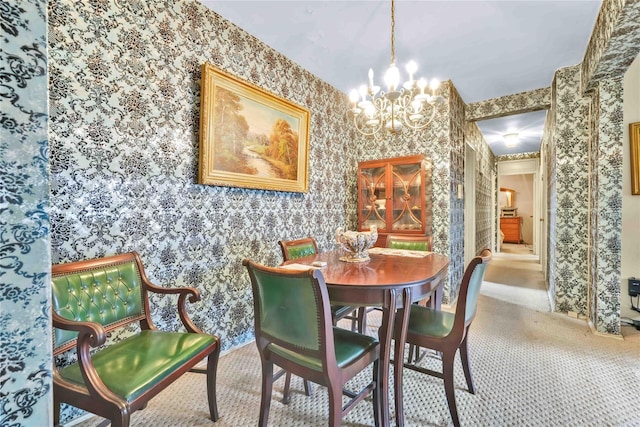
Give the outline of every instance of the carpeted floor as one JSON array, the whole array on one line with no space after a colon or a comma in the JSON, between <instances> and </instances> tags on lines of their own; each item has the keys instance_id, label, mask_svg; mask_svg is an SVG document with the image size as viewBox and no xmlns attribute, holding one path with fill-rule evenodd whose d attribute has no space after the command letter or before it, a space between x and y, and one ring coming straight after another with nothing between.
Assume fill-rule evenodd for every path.
<instances>
[{"instance_id":1,"label":"carpeted floor","mask_svg":"<svg viewBox=\"0 0 640 427\"><path fill-rule=\"evenodd\" d=\"M519 288L512 281L513 274L503 270L514 266L514 260L508 260L500 267L502 255L498 253L487 272L485 283L479 300L477 316L470 330L470 355L476 388L476 395L467 393L459 358L456 363L456 398L462 426L640 426L640 334L621 340L597 336L591 333L585 321L550 312L544 289L535 284L535 274L521 280L525 297L510 288ZM221 357L218 373L218 395L221 418L215 425L208 418L205 383L203 374L188 373L150 402L146 409L132 415L132 425L153 427L198 426L252 426L257 424L260 398L260 363L255 345L251 343ZM441 380L408 370L405 374L405 426L447 426L451 424ZM291 404L281 404L282 379L275 384L269 426L326 426L327 394L325 388L315 385L312 397L303 396L301 379L294 377ZM371 401L365 401L358 405L342 423L346 426L362 426L373 425ZM369 333L374 334L379 323L379 312L373 311L369 319ZM105 420L95 417L76 425L86 427L98 426ZM434 358L427 358L423 363L439 369L439 362ZM364 382L366 378L356 377L356 382ZM523 259L522 271L528 268Z\"/></svg>"},{"instance_id":2,"label":"carpeted floor","mask_svg":"<svg viewBox=\"0 0 640 427\"><path fill-rule=\"evenodd\" d=\"M528 245L507 243L502 245L502 252L494 254L485 274L485 280L482 286L482 294L499 300L525 306L540 311L550 312L550 305L541 266L538 262L538 256L534 255Z\"/></svg>"}]
</instances>

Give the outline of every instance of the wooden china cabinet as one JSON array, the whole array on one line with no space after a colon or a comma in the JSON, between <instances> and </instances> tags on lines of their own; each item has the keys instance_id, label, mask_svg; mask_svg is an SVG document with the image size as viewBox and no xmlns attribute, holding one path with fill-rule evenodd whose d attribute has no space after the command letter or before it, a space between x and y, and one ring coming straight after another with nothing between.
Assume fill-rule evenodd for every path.
<instances>
[{"instance_id":1,"label":"wooden china cabinet","mask_svg":"<svg viewBox=\"0 0 640 427\"><path fill-rule=\"evenodd\" d=\"M386 238L388 234L431 235L431 167L422 155L413 155L404 157L358 162L358 231L368 231L373 224L377 226L379 236L375 246L386 246Z\"/></svg>"}]
</instances>

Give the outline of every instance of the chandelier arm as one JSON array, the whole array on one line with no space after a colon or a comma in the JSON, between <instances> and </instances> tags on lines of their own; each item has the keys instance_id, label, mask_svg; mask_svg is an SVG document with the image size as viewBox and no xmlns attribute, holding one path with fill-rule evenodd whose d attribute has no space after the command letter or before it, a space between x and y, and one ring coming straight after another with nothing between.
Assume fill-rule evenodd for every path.
<instances>
[{"instance_id":1,"label":"chandelier arm","mask_svg":"<svg viewBox=\"0 0 640 427\"><path fill-rule=\"evenodd\" d=\"M380 119L378 124L374 127L364 126L361 122L365 120L361 115L353 115L354 124L357 131L361 134L367 136L374 136L381 130L382 126L382 122ZM369 129L371 130L366 130Z\"/></svg>"},{"instance_id":2,"label":"chandelier arm","mask_svg":"<svg viewBox=\"0 0 640 427\"><path fill-rule=\"evenodd\" d=\"M435 117L436 113L436 108L435 106L431 106L431 114L428 120L427 120L423 123L419 125L414 125L410 120L406 120L406 125L413 130L417 130L422 129L431 124Z\"/></svg>"}]
</instances>

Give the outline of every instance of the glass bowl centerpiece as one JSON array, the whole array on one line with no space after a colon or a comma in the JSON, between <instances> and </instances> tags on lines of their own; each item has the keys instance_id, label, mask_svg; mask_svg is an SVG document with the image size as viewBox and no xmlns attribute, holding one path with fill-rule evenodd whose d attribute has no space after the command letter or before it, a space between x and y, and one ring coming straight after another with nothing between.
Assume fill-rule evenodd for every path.
<instances>
[{"instance_id":1,"label":"glass bowl centerpiece","mask_svg":"<svg viewBox=\"0 0 640 427\"><path fill-rule=\"evenodd\" d=\"M368 251L375 243L378 237L376 225L372 225L369 231L345 231L341 227L336 230L336 240L344 254L344 256L340 257L340 260L348 262L362 262L367 261L370 259Z\"/></svg>"}]
</instances>

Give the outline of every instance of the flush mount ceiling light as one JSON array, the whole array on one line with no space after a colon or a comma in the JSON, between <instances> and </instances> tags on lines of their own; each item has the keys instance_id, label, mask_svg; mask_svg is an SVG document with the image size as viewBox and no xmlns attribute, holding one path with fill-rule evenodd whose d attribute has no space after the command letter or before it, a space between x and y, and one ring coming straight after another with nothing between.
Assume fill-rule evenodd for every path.
<instances>
[{"instance_id":1,"label":"flush mount ceiling light","mask_svg":"<svg viewBox=\"0 0 640 427\"><path fill-rule=\"evenodd\" d=\"M405 126L415 130L424 128L431 123L435 116L436 110L436 104L442 101L442 97L436 95L439 84L438 80L434 79L428 84L426 79L414 80L414 75L417 70L417 64L412 60L407 64L406 69L410 78L400 87L400 73L395 64L395 13L394 0L391 0L391 62L384 79L388 87L388 92L380 91L380 86L374 85L374 73L370 67L368 74L369 80L367 85L362 85L359 90L351 90L350 99L353 105L351 110L356 130L365 136L373 136L377 139L382 138L388 131L393 133L398 132ZM427 87L431 90L431 94L427 92Z\"/></svg>"},{"instance_id":2,"label":"flush mount ceiling light","mask_svg":"<svg viewBox=\"0 0 640 427\"><path fill-rule=\"evenodd\" d=\"M512 133L508 133L503 135L503 138L507 147L513 147L517 144L519 139L519 135L516 131Z\"/></svg>"}]
</instances>

